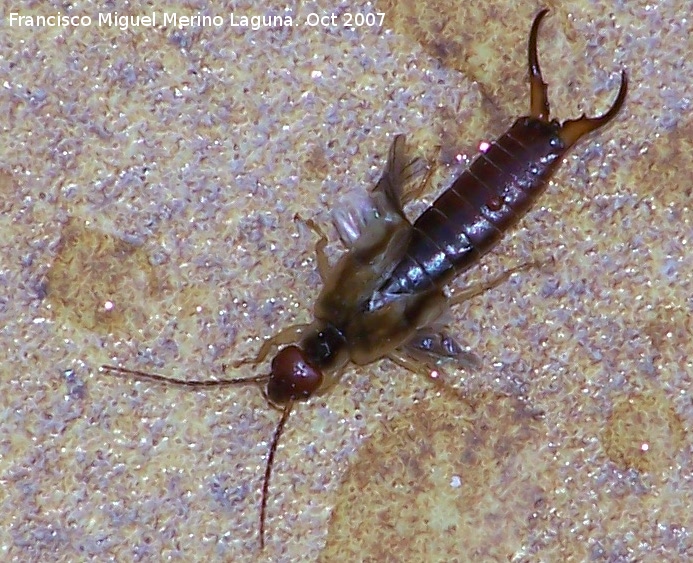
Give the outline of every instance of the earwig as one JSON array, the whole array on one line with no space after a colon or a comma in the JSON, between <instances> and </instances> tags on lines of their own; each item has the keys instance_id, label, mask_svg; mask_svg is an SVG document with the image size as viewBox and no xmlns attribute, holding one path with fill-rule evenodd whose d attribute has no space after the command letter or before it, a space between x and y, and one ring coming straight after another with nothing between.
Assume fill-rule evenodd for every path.
<instances>
[{"instance_id":1,"label":"earwig","mask_svg":"<svg viewBox=\"0 0 693 563\"><path fill-rule=\"evenodd\" d=\"M287 328L264 343L255 359L237 362L234 366L261 363L275 347L281 346L271 363L270 373L247 378L206 381L182 380L109 365L102 366L103 371L194 388L266 382L265 397L271 404L283 410L268 451L262 491L259 528L260 544L263 548L268 491L274 457L282 433L295 401L303 401L336 385L347 362L363 365L386 357L411 370L422 371L419 366L440 359L454 360L464 367L471 363L469 355L445 332L443 318L450 305L470 298L506 279L512 271L482 286L465 291L449 301L442 290L453 278L476 263L527 210L541 194L565 153L583 137L611 122L623 107L627 92L627 75L622 71L620 88L612 106L603 115L559 122L549 118L549 103L537 56L537 33L547 9L536 15L529 35L528 60L530 83L530 114L515 121L508 131L488 147L412 225L402 209L407 197L402 187L425 168L419 159L406 163L404 135L395 137L384 173L364 206L335 218L336 226L349 250L332 268L323 252L328 239L311 220L308 224L320 237L316 247L318 269L324 284L314 309L314 323Z\"/></svg>"}]
</instances>

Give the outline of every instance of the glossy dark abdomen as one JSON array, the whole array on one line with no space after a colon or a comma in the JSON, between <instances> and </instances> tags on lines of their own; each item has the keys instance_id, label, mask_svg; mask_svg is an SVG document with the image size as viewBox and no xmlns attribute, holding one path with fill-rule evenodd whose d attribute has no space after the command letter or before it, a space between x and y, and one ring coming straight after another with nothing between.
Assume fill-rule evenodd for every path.
<instances>
[{"instance_id":1,"label":"glossy dark abdomen","mask_svg":"<svg viewBox=\"0 0 693 563\"><path fill-rule=\"evenodd\" d=\"M415 293L442 286L471 265L497 242L508 228L517 222L542 192L565 150L558 134L559 126L556 122L546 123L530 117L524 117L517 120L511 128L476 159L468 169L416 220L406 254L380 289L381 294Z\"/></svg>"}]
</instances>

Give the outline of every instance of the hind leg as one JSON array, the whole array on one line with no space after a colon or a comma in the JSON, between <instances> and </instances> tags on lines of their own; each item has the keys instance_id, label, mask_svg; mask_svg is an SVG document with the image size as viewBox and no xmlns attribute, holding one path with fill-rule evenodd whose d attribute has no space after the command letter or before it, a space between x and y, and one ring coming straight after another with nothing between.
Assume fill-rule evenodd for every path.
<instances>
[{"instance_id":1,"label":"hind leg","mask_svg":"<svg viewBox=\"0 0 693 563\"><path fill-rule=\"evenodd\" d=\"M511 275L541 265L539 262L529 262L510 269L490 280L474 285L459 292L453 297L446 300L442 293L437 298L436 305L431 308L433 319L420 329L402 346L388 355L391 360L410 371L428 376L440 366L445 363L454 363L458 367L466 370L477 369L481 366L481 362L475 354L467 350L457 342L447 329L450 320L449 307L466 301L497 287L506 281Z\"/></svg>"},{"instance_id":2,"label":"hind leg","mask_svg":"<svg viewBox=\"0 0 693 563\"><path fill-rule=\"evenodd\" d=\"M528 270L532 268L541 266L543 262L533 261L522 264L505 271L499 275L487 281L476 284L460 291L450 298L449 302L452 305L460 304L499 286L508 280L511 275Z\"/></svg>"}]
</instances>

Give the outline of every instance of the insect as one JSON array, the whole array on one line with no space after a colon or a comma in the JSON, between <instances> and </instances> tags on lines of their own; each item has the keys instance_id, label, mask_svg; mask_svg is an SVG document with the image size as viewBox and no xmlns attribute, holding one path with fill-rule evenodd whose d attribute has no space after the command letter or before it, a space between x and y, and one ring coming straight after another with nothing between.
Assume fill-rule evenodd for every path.
<instances>
[{"instance_id":1,"label":"insect","mask_svg":"<svg viewBox=\"0 0 693 563\"><path fill-rule=\"evenodd\" d=\"M440 359L455 360L465 366L469 357L444 329L443 317L451 303L442 290L454 277L477 262L526 211L541 194L565 153L581 138L612 121L624 103L627 92L627 75L623 70L618 95L609 110L597 117L583 117L561 123L549 119L549 103L537 56L537 33L547 9L536 15L529 34L530 115L517 119L507 132L489 146L413 224L406 217L402 206L413 193L404 193L404 185L426 167L421 160L406 161L404 135L394 138L384 173L366 201L355 209L335 215L335 224L349 250L334 266L330 266L324 251L328 239L311 220L307 222L319 235L316 250L318 269L324 285L315 305L313 323L289 327L264 342L255 359L236 363L260 363L278 346L269 373L248 378L216 380L177 380L154 374L104 364L102 371L195 388L265 382L265 397L282 412L269 448L263 482L259 529L260 543L263 547L268 491L273 462L278 442L294 404L326 391L337 383L347 362L363 365L386 357L411 370ZM463 291L454 302L465 300L486 288Z\"/></svg>"}]
</instances>

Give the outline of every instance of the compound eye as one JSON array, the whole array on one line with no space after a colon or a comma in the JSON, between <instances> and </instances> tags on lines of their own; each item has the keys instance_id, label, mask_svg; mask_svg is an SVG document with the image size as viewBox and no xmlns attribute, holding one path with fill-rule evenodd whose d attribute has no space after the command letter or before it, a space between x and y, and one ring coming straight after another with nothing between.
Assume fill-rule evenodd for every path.
<instances>
[{"instance_id":1,"label":"compound eye","mask_svg":"<svg viewBox=\"0 0 693 563\"><path fill-rule=\"evenodd\" d=\"M290 345L280 350L272 361L270 379L267 385L267 393L269 400L276 404L283 404L296 399L300 400L309 398L322 384L323 376L320 370L316 368L306 360L303 352L298 346Z\"/></svg>"}]
</instances>

